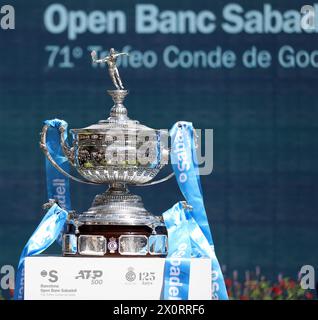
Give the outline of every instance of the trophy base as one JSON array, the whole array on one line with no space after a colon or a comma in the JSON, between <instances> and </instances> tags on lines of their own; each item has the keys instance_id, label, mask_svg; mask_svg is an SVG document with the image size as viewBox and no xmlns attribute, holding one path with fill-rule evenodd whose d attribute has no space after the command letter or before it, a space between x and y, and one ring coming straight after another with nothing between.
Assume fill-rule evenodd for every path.
<instances>
[{"instance_id":1,"label":"trophy base","mask_svg":"<svg viewBox=\"0 0 318 320\"><path fill-rule=\"evenodd\" d=\"M167 231L165 227L157 227L155 231L151 228L147 226L116 225L82 225L78 230L78 234L72 233L65 233L63 239L63 256L79 256L122 257L134 257L138 256L143 257L165 257L167 254L167 246L168 242L167 235Z\"/></svg>"},{"instance_id":2,"label":"trophy base","mask_svg":"<svg viewBox=\"0 0 318 320\"><path fill-rule=\"evenodd\" d=\"M63 254L69 256L100 256L105 257L154 256L163 257L167 255L167 231L162 219L151 214L144 208L141 197L131 194L123 184L117 184L112 186L104 193L96 196L90 209L78 216L71 217L63 241Z\"/></svg>"}]
</instances>

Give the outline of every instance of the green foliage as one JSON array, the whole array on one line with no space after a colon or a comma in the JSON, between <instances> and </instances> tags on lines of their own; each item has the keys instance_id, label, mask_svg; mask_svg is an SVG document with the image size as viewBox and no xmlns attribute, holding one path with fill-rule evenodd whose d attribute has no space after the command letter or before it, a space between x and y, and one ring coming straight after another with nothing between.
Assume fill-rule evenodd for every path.
<instances>
[{"instance_id":1,"label":"green foliage","mask_svg":"<svg viewBox=\"0 0 318 320\"><path fill-rule=\"evenodd\" d=\"M233 278L226 278L225 282L230 299L235 300L308 300L317 299L317 298L313 291L307 290L302 289L299 283L289 278L282 278L278 279L278 281L274 283L268 280L263 276L258 275L252 280L248 271L243 282L238 281L237 273L234 273Z\"/></svg>"}]
</instances>

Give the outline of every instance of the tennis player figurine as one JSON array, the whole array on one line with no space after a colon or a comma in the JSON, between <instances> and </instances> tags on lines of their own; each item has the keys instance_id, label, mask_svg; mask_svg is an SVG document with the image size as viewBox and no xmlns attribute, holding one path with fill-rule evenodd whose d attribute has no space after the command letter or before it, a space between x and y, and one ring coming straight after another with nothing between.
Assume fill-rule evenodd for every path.
<instances>
[{"instance_id":1,"label":"tennis player figurine","mask_svg":"<svg viewBox=\"0 0 318 320\"><path fill-rule=\"evenodd\" d=\"M97 60L97 55L96 51L92 51L91 53L92 59L94 63L107 63L110 77L112 81L117 89L118 90L124 90L124 87L121 80L116 63L118 57L123 55L127 55L128 57L128 53L116 53L115 49L111 48L109 52L109 56L107 56L104 58Z\"/></svg>"}]
</instances>

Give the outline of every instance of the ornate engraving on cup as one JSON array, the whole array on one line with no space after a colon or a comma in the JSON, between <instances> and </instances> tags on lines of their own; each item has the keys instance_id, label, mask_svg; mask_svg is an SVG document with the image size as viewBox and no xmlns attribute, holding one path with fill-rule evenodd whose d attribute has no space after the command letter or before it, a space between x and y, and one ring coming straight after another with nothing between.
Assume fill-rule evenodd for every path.
<instances>
[{"instance_id":1,"label":"ornate engraving on cup","mask_svg":"<svg viewBox=\"0 0 318 320\"><path fill-rule=\"evenodd\" d=\"M168 162L167 153L167 148L164 143L167 138L165 132L158 130L153 130L141 131L136 129L134 125L128 129L121 128L105 130L102 132L93 131L84 133L73 130L73 135L74 139L73 148L75 156L74 165L79 173L90 182L103 183L111 183L118 182L132 184L142 184L151 181Z\"/></svg>"}]
</instances>

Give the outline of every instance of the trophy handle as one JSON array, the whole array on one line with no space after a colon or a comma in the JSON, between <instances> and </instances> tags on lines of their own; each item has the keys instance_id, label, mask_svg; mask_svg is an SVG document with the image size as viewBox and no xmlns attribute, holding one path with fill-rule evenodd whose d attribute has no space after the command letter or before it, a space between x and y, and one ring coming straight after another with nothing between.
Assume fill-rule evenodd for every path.
<instances>
[{"instance_id":1,"label":"trophy handle","mask_svg":"<svg viewBox=\"0 0 318 320\"><path fill-rule=\"evenodd\" d=\"M49 127L48 125L44 125L42 129L40 143L40 147L44 153L47 158L55 169L56 169L64 175L69 178L77 182L82 182L80 183L95 185L100 185L97 183L89 182L78 178L73 176L61 168L55 161L49 152L46 143L46 138ZM65 130L64 128L60 127L60 142L64 153L67 158L72 165L73 167L74 165L74 158L73 154L72 149L69 149L66 143L63 138L63 134Z\"/></svg>"},{"instance_id":2,"label":"trophy handle","mask_svg":"<svg viewBox=\"0 0 318 320\"><path fill-rule=\"evenodd\" d=\"M74 149L72 148L70 149L67 143L66 139L64 139L65 128L62 126L59 127L60 135L60 144L62 148L62 150L64 154L67 158L70 163L73 167L75 166L74 151Z\"/></svg>"}]
</instances>

